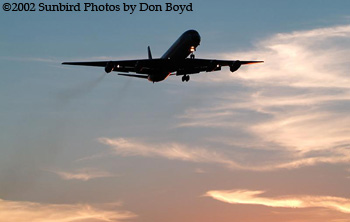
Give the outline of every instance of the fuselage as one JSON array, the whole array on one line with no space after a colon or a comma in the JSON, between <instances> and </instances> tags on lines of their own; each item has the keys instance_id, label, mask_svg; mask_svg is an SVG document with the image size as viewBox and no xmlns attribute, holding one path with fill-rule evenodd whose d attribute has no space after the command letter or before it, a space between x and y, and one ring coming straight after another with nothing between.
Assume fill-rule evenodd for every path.
<instances>
[{"instance_id":1,"label":"fuselage","mask_svg":"<svg viewBox=\"0 0 350 222\"><path fill-rule=\"evenodd\" d=\"M198 32L194 30L189 30L185 32L173 43L173 44L164 54L161 58L164 59L170 59L179 60L184 59L190 55L193 51L191 51L191 47L194 51L196 48L200 43L201 38Z\"/></svg>"},{"instance_id":2,"label":"fuselage","mask_svg":"<svg viewBox=\"0 0 350 222\"><path fill-rule=\"evenodd\" d=\"M192 53L195 51L201 40L200 36L198 32L194 30L189 30L185 32L173 43L173 44L164 54L161 58L162 59L168 59L174 62L174 63L178 63L185 59ZM161 70L161 72L153 75L149 75L148 80L154 82L156 82L161 81L165 79L171 74L169 70Z\"/></svg>"}]
</instances>

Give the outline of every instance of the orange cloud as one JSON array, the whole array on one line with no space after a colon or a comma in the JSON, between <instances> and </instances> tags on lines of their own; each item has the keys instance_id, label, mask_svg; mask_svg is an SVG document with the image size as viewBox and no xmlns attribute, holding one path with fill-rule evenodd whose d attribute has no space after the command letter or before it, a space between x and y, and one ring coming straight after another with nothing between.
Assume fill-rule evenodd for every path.
<instances>
[{"instance_id":1,"label":"orange cloud","mask_svg":"<svg viewBox=\"0 0 350 222\"><path fill-rule=\"evenodd\" d=\"M260 195L266 193L263 191L239 190L215 190L211 191L207 191L206 195L220 201L232 204L248 204L261 205L271 207L296 208L321 207L330 209L345 213L350 213L350 199L343 198L339 197L325 196L294 196L272 197L260 197Z\"/></svg>"},{"instance_id":2,"label":"orange cloud","mask_svg":"<svg viewBox=\"0 0 350 222\"><path fill-rule=\"evenodd\" d=\"M87 181L91 179L100 178L111 177L115 177L115 175L114 175L109 172L104 171L93 168L84 168L76 170L73 172L61 171L51 170L47 170L54 173L60 176L62 179L67 180L80 180Z\"/></svg>"},{"instance_id":3,"label":"orange cloud","mask_svg":"<svg viewBox=\"0 0 350 222\"><path fill-rule=\"evenodd\" d=\"M0 222L16 221L17 222L56 222L97 221L106 221L108 222L113 221L115 222L122 221L136 217L136 214L126 211L117 211L114 209L109 210L105 210L94 207L90 205L76 204L44 204L32 202L14 201L9 201L0 199Z\"/></svg>"}]
</instances>

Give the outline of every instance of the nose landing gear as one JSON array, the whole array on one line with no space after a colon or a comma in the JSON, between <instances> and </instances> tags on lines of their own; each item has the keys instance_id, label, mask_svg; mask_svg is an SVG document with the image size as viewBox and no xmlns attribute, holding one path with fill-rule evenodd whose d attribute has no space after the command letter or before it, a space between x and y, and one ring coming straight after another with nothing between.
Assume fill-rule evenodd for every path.
<instances>
[{"instance_id":1,"label":"nose landing gear","mask_svg":"<svg viewBox=\"0 0 350 222\"><path fill-rule=\"evenodd\" d=\"M194 53L196 50L195 46L191 46L190 51L191 52L190 57L192 59L196 58L195 57Z\"/></svg>"}]
</instances>

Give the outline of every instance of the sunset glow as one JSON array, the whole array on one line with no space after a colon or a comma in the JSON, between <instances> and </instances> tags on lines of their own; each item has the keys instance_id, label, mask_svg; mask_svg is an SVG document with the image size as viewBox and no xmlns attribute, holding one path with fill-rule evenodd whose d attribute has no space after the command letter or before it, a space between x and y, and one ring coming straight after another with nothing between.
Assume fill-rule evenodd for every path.
<instances>
[{"instance_id":1,"label":"sunset glow","mask_svg":"<svg viewBox=\"0 0 350 222\"><path fill-rule=\"evenodd\" d=\"M173 8L191 4L191 11L165 11L166 1L114 1L112 7L120 6L120 11L4 11L6 7L21 3L5 2L0 15L0 208L0 222L290 222L350 222L350 0L329 1L286 1L276 0L224 1L194 0L190 2L172 1ZM65 4L80 5L82 9L85 3L105 6L106 2L95 1L87 2L68 0ZM48 0L34 0L35 6L41 3L57 5L60 1ZM139 11L140 2L143 7L147 5L160 11ZM265 61L257 65L245 65L237 61ZM61 65L66 62L80 66Z\"/></svg>"}]
</instances>

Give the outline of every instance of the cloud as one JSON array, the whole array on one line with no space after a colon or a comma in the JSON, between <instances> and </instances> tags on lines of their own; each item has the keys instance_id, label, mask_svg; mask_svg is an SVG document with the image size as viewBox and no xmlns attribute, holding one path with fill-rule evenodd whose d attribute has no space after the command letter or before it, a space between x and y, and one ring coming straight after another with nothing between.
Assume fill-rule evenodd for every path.
<instances>
[{"instance_id":1,"label":"cloud","mask_svg":"<svg viewBox=\"0 0 350 222\"><path fill-rule=\"evenodd\" d=\"M340 163L350 163L350 152L348 149L340 147L340 148L323 153L313 154L317 156L306 156L299 153L295 156L281 161L274 161L251 164L245 159L242 161L234 160L234 155L228 155L223 152L213 151L209 151L210 148L206 148L190 147L184 144L176 143L167 143L153 144L137 141L133 139L117 138L112 139L108 138L99 138L98 141L113 148L113 155L124 156L162 157L171 160L177 160L200 163L210 163L219 164L229 169L234 170L263 171L270 171L282 169L292 169L307 166L311 166L320 163L327 163L331 164ZM65 179L87 179L90 175L86 175L82 173L78 173L76 174L56 172ZM96 172L94 177L100 177L113 176L108 173L100 173ZM202 171L202 170L196 170L196 172Z\"/></svg>"},{"instance_id":2,"label":"cloud","mask_svg":"<svg viewBox=\"0 0 350 222\"><path fill-rule=\"evenodd\" d=\"M225 71L202 78L197 81L211 83L205 84L206 92L210 95L202 106L189 107L181 114L176 115L179 121L176 128L212 128L219 132L227 132L228 136L216 134L214 130L211 138L205 138L209 141L215 141L230 150L246 149L245 159L254 159L256 164L266 169L298 168L304 166L310 166L322 163L335 164L348 164L350 157L349 151L350 143L350 118L348 114L350 107L350 26L348 25L276 34L258 43L254 49L247 52L228 53L220 56L226 59L237 59L246 60L257 59L265 60L264 64L243 67L238 71L232 74ZM274 150L279 152L270 153L272 162L268 162L252 157L251 149L260 150Z\"/></svg>"},{"instance_id":3,"label":"cloud","mask_svg":"<svg viewBox=\"0 0 350 222\"><path fill-rule=\"evenodd\" d=\"M115 210L116 205L117 206L121 204L108 204L103 207L108 208L115 208L113 209L102 209L95 207L91 205L83 204L47 204L31 202L17 201L12 201L4 200L0 199L0 222L16 221L19 222L29 221L34 222L59 222L91 221L89 222L96 221L112 221L116 222L131 219L137 217L134 213L127 211L121 211Z\"/></svg>"},{"instance_id":4,"label":"cloud","mask_svg":"<svg viewBox=\"0 0 350 222\"><path fill-rule=\"evenodd\" d=\"M111 147L112 147L114 155L123 156L159 157L171 160L178 160L199 163L210 163L219 164L229 169L234 170L263 171L268 171L280 169L291 169L300 167L313 165L318 162L328 163L341 162L346 162L350 161L350 156L345 158L340 155L337 159L329 157L315 157L301 158L297 160L292 160L284 162L279 162L259 164L248 164L246 160L240 161L234 160L234 157L225 153L216 151L209 151L209 148L190 147L184 144L174 143L170 143L152 144L131 139L119 138L109 139L111 138L99 138L98 140L102 143ZM204 173L204 171L198 168L194 172L200 173ZM83 159L89 159L88 157Z\"/></svg>"},{"instance_id":5,"label":"cloud","mask_svg":"<svg viewBox=\"0 0 350 222\"><path fill-rule=\"evenodd\" d=\"M249 80L249 81L275 85L281 85L297 87L303 87L350 88L350 80L347 75L350 61L350 26L338 26L333 27L277 34L257 44L257 49L247 52L240 52L224 55L225 58L238 58L247 59L253 55L266 61L263 65L256 65L242 68L238 72L230 76L237 76L242 80ZM226 80L234 80L237 78L226 78ZM225 81L223 78L219 80Z\"/></svg>"},{"instance_id":6,"label":"cloud","mask_svg":"<svg viewBox=\"0 0 350 222\"><path fill-rule=\"evenodd\" d=\"M326 112L317 112L313 113L310 109L307 112L303 111L275 116L275 118L267 122L253 126L252 129L256 134L268 141L272 141L290 149L300 150L300 151L304 152L327 149L344 144L350 144L350 129L349 125L350 121L350 117L341 114Z\"/></svg>"},{"instance_id":7,"label":"cloud","mask_svg":"<svg viewBox=\"0 0 350 222\"><path fill-rule=\"evenodd\" d=\"M239 190L215 190L211 191L207 191L206 195L220 201L232 204L248 204L261 205L271 207L294 208L298 208L321 207L326 208L334 210L345 213L350 213L350 199L343 198L339 197L325 196L293 196L271 197L261 197L261 194L265 194L265 191Z\"/></svg>"},{"instance_id":8,"label":"cloud","mask_svg":"<svg viewBox=\"0 0 350 222\"><path fill-rule=\"evenodd\" d=\"M278 165L272 166L272 168L281 169L285 168L290 169L297 168L305 166L311 166L322 163L335 164L343 163L344 164L348 164L350 161L350 156L348 152L344 154L342 152L337 156L336 157L336 152L332 152L329 156L320 156L314 157L302 158L292 161L283 163Z\"/></svg>"},{"instance_id":9,"label":"cloud","mask_svg":"<svg viewBox=\"0 0 350 222\"><path fill-rule=\"evenodd\" d=\"M93 168L84 168L76 170L73 172L62 171L52 170L48 170L60 176L62 179L67 180L78 180L87 181L92 179L101 178L112 177L116 177L112 173Z\"/></svg>"},{"instance_id":10,"label":"cloud","mask_svg":"<svg viewBox=\"0 0 350 222\"><path fill-rule=\"evenodd\" d=\"M115 155L126 156L133 156L156 157L160 157L173 160L179 160L193 162L216 163L224 165L230 168L241 168L241 166L229 159L224 155L214 151L209 151L203 148L189 147L185 145L177 143L153 144L142 143L131 139L119 138L112 139L108 138L98 138L99 141L104 144L112 147Z\"/></svg>"}]
</instances>

